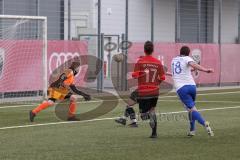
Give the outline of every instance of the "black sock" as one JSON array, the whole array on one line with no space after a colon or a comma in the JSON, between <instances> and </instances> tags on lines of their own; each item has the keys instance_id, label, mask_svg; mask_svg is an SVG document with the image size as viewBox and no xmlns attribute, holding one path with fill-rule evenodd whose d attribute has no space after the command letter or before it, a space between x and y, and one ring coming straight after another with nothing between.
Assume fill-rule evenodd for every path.
<instances>
[{"instance_id":1,"label":"black sock","mask_svg":"<svg viewBox=\"0 0 240 160\"><path fill-rule=\"evenodd\" d=\"M132 107L128 107L127 109L126 107L125 114L126 115L128 115L126 117L130 116L131 121L132 120L136 119L136 117L134 109Z\"/></svg>"},{"instance_id":2,"label":"black sock","mask_svg":"<svg viewBox=\"0 0 240 160\"><path fill-rule=\"evenodd\" d=\"M126 108L124 112L124 115L126 118L130 116L129 115L128 110L129 106L126 106Z\"/></svg>"}]
</instances>

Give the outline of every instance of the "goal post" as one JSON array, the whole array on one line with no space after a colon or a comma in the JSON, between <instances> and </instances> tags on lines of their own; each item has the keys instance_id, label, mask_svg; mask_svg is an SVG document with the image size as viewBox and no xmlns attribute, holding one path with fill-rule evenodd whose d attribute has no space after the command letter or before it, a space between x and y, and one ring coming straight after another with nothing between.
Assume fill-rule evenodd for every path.
<instances>
[{"instance_id":1,"label":"goal post","mask_svg":"<svg viewBox=\"0 0 240 160\"><path fill-rule=\"evenodd\" d=\"M0 15L0 103L8 102L21 101L30 101L39 100L47 98L48 75L47 66L47 17L38 16Z\"/></svg>"}]
</instances>

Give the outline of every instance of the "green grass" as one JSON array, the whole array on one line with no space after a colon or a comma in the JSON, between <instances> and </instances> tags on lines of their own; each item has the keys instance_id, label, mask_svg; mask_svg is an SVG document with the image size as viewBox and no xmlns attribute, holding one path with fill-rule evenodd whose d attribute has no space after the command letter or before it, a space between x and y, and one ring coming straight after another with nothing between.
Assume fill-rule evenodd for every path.
<instances>
[{"instance_id":1,"label":"green grass","mask_svg":"<svg viewBox=\"0 0 240 160\"><path fill-rule=\"evenodd\" d=\"M161 118L158 124L158 138L153 140L147 137L150 135L150 128L147 122L140 122L138 128L131 128L118 125L112 120L107 120L87 122L82 122L63 124L59 124L21 128L5 129L5 127L31 125L54 122L61 122L54 114L54 108L50 108L41 112L36 118L36 122L29 124L28 117L28 111L36 106L30 106L32 105L15 108L0 108L0 115L1 119L0 124L0 160L153 160L151 159L165 160L239 160L240 154L240 108L208 111L202 112L203 116L210 121L215 132L215 137L209 137L204 129L199 125L197 125L197 133L195 137L187 139L186 134L188 130L188 123L186 119L186 113L174 114L175 116L181 115L182 119L178 120L174 120L172 115L168 115L169 120ZM205 109L240 106L240 91L238 93L199 95L197 99L197 109ZM184 110L181 104L176 97L161 97L157 107L158 112L171 112ZM108 118L122 115L123 109L125 105L123 101L119 101L119 106L109 113L97 118ZM87 103L78 103L78 112L86 112L97 107L100 102L91 102ZM225 92L224 91L214 91L216 92ZM0 107L7 106L2 104ZM109 105L113 102L109 101Z\"/></svg>"}]
</instances>

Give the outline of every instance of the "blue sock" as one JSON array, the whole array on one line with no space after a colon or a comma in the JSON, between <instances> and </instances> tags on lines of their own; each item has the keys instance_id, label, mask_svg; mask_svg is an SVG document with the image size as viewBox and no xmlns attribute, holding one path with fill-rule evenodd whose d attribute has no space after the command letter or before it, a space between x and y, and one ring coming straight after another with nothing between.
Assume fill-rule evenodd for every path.
<instances>
[{"instance_id":1,"label":"blue sock","mask_svg":"<svg viewBox=\"0 0 240 160\"><path fill-rule=\"evenodd\" d=\"M195 120L193 120L191 112L188 113L190 125L190 131L195 131Z\"/></svg>"},{"instance_id":2,"label":"blue sock","mask_svg":"<svg viewBox=\"0 0 240 160\"><path fill-rule=\"evenodd\" d=\"M192 118L195 122L196 119L198 122L199 123L204 126L205 126L205 121L201 115L198 111L192 111Z\"/></svg>"}]
</instances>

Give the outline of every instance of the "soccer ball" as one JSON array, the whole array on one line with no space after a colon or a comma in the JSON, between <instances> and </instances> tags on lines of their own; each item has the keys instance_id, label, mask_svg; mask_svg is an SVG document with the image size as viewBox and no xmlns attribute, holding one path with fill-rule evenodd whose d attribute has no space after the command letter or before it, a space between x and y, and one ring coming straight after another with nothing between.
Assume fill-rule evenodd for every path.
<instances>
[{"instance_id":1,"label":"soccer ball","mask_svg":"<svg viewBox=\"0 0 240 160\"><path fill-rule=\"evenodd\" d=\"M124 55L121 53L114 55L113 58L116 62L122 62L124 59Z\"/></svg>"}]
</instances>

